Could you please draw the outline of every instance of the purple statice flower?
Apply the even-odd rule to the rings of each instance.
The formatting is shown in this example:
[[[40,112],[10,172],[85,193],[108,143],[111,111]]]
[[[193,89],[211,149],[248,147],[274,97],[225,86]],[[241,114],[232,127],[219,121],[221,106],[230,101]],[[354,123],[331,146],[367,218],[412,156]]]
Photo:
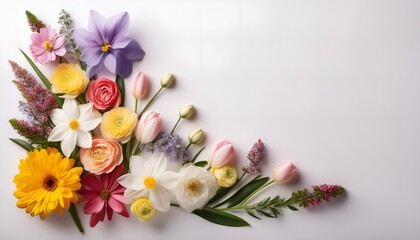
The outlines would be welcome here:
[[[88,30],[84,29],[77,29],[74,33],[74,37],[77,43],[82,50],[81,58],[87,65],[87,73],[89,77],[96,75],[99,71],[105,67],[109,71],[122,77],[128,77],[132,71],[132,61],[138,60],[142,60],[145,54],[138,42],[131,38],[126,36],[128,32],[129,20],[129,16],[127,12],[120,13],[107,19],[94,10],[91,10],[89,20]]]
[[[329,198],[334,198],[344,193],[345,191],[344,187],[337,185],[327,185],[325,184],[317,186],[312,186],[313,190],[312,194],[306,189],[300,190],[296,192],[292,193],[292,198],[294,202],[299,204],[299,206],[307,207],[311,205],[314,206],[318,205],[323,201],[327,201],[327,202],[331,199]]]
[[[245,167],[243,167],[243,171],[245,171],[247,173],[254,173],[261,172],[260,170],[260,166],[262,161],[264,158],[264,143],[260,140],[262,139],[258,139],[258,141],[253,145],[248,154],[247,157],[250,161],[249,165]]]
[[[42,125],[46,125],[49,119],[49,116],[52,110],[58,107],[58,106],[52,93],[51,93],[43,86],[36,80],[36,78],[25,69],[21,67],[16,63],[12,61],[9,61],[16,78],[13,82],[14,82],[24,98],[26,99],[26,102],[21,102],[19,107],[22,112],[27,115],[29,120],[34,123]]]
[[[182,139],[176,134],[170,133],[160,132],[154,141],[150,143],[140,145],[140,149],[149,152],[155,152],[153,151],[163,152],[170,160],[179,161],[187,161],[189,158],[189,153],[186,149],[185,145],[182,143]]]

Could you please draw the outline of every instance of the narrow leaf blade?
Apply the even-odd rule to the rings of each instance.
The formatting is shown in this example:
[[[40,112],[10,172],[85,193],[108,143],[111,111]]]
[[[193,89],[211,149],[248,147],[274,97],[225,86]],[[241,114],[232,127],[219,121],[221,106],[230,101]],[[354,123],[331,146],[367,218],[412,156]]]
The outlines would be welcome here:
[[[207,161],[200,161],[195,163],[194,164],[194,165],[199,167],[203,167],[207,165]]]
[[[27,151],[33,151],[35,149],[32,145],[25,141],[20,139],[9,138],[10,140],[18,145]]]
[[[263,177],[265,178],[255,179],[253,180],[240,189],[230,198],[228,202],[229,202],[228,207],[232,207],[237,205],[241,203],[244,200],[252,193],[259,188],[265,184],[269,179],[268,177]]]
[[[287,205],[288,208],[293,211],[299,211],[299,209],[291,205]]]
[[[204,207],[206,208],[204,208],[193,211],[193,213],[208,221],[213,222],[213,223],[225,226],[234,227],[240,227],[249,226],[249,223],[237,216],[217,209]]]
[[[118,75],[116,77],[116,82],[118,87],[121,94],[121,101],[120,106],[124,106],[125,92],[125,83],[123,78]]]

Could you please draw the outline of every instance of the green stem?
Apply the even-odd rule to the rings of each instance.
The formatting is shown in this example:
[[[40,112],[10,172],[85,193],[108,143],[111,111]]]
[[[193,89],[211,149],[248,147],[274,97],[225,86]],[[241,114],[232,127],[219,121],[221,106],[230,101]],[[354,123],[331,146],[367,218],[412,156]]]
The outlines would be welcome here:
[[[165,87],[161,87],[152,98],[152,99],[149,100],[149,101],[140,113],[138,117],[139,120],[140,118],[144,112],[148,109],[151,104],[159,94],[164,88]]]
[[[75,207],[74,203],[71,203],[70,206],[69,211],[77,227],[81,233],[84,233],[84,230],[79,218],[77,211]]]
[[[135,98],[135,102],[134,111],[137,115],[138,106],[138,102],[139,102],[137,98]]]
[[[171,131],[171,134],[173,134],[177,126],[181,120],[183,118],[179,117],[177,121]]]
[[[136,151],[140,144],[140,142],[135,141],[134,146],[134,147],[131,151],[131,155],[130,156],[134,155],[136,152]]]
[[[272,180],[268,182],[257,189],[249,195],[241,202],[236,206],[241,206],[245,203],[253,196],[260,191],[266,187],[272,184],[273,182],[274,184],[274,180]]]
[[[188,149],[192,144],[192,142],[188,142],[190,143],[186,146],[185,150],[189,150]]]

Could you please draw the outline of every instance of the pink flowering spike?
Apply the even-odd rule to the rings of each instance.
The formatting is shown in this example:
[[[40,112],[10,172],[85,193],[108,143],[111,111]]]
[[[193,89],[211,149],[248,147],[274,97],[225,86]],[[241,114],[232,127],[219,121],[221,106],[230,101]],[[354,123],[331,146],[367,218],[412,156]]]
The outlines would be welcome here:
[[[147,94],[149,90],[149,81],[146,76],[143,72],[137,72],[134,76],[132,80],[132,84],[131,91],[132,96],[136,99],[143,99]]]
[[[65,37],[55,33],[55,31],[50,25],[45,28],[41,28],[39,32],[33,32],[31,36],[32,42],[29,47],[32,55],[35,60],[36,61],[42,64],[46,64],[56,60],[56,56],[64,56],[66,52],[65,45]]]
[[[82,196],[82,200],[87,202],[84,208],[84,214],[91,214],[90,226],[93,227],[100,221],[104,221],[106,214],[109,221],[112,221],[113,211],[125,217],[128,217],[128,212],[124,204],[124,198],[123,196],[125,188],[120,185],[116,180],[124,173],[124,167],[120,164],[111,172],[99,176],[89,173],[82,177],[82,182],[83,188],[77,192]]]
[[[250,161],[249,165],[245,167],[243,167],[243,171],[245,171],[247,173],[254,173],[261,172],[260,170],[260,166],[262,161],[264,158],[264,143],[260,140],[262,139],[257,139],[259,140],[255,143],[254,144],[250,150],[247,157]]]
[[[152,111],[143,115],[140,119],[136,127],[135,134],[136,140],[142,143],[150,143],[156,138],[160,131],[162,126],[162,119],[160,116],[160,114]]]
[[[286,161],[284,162],[279,163],[274,167],[273,172],[273,178],[275,182],[280,184],[289,182],[290,180],[294,178],[297,173],[296,167],[292,162]]]
[[[223,139],[215,143],[212,147],[210,151],[208,162],[209,165],[213,168],[219,168],[224,166],[228,164],[232,159],[234,155],[234,148],[232,144],[227,140]]]

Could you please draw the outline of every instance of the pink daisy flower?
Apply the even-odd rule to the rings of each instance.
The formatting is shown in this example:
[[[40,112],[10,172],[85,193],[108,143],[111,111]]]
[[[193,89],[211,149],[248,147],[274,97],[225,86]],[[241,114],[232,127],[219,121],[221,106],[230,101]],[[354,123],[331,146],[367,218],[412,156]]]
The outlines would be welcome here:
[[[77,192],[82,196],[82,201],[88,201],[84,207],[84,214],[91,214],[90,225],[92,227],[96,226],[99,221],[103,222],[106,214],[110,222],[114,211],[119,214],[125,217],[129,217],[129,214],[124,204],[124,198],[123,196],[125,188],[118,183],[117,180],[124,172],[122,164],[114,169],[111,173],[105,174],[98,176],[88,173],[81,180],[83,188]]]
[[[45,28],[41,28],[39,32],[33,32],[31,36],[32,42],[29,47],[33,57],[36,61],[42,64],[47,64],[48,62],[55,61],[57,56],[64,56],[66,52],[65,45],[65,37],[56,33],[54,29],[50,25]]]

